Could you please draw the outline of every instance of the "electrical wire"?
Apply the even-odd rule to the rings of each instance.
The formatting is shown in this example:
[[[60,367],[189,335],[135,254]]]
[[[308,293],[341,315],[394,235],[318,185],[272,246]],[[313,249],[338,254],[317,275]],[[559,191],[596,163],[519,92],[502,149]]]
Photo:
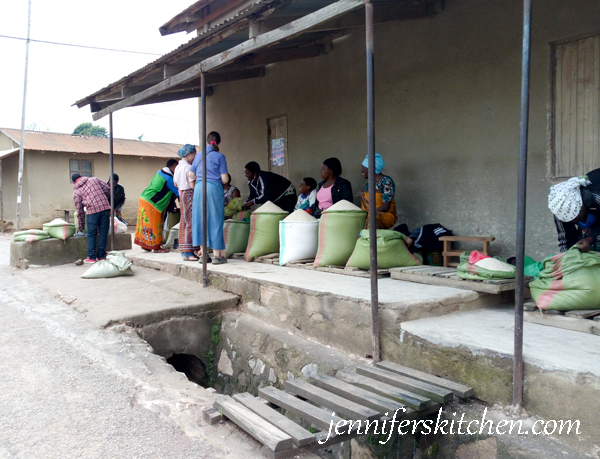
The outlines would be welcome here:
[[[161,56],[161,54],[135,51],[114,49],[97,47],[82,45],[63,43],[40,40],[31,39],[28,41],[34,42],[48,44],[76,47],[90,49],[110,51],[116,52],[120,52],[140,54],[148,55]],[[0,35],[0,38],[6,38],[27,41],[27,38],[16,37],[10,36]]]

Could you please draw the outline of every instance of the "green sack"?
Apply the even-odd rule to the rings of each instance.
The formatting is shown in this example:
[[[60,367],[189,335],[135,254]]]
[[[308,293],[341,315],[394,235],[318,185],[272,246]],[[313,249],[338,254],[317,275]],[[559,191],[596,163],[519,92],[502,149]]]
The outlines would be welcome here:
[[[234,214],[227,220],[233,220],[250,222],[251,218],[251,212],[249,211],[241,211]]]
[[[283,213],[262,213],[254,212],[251,217],[249,238],[245,256],[246,261],[249,262],[257,257],[278,252],[280,244],[279,239],[279,221],[284,219],[288,214],[287,212]]]
[[[98,261],[89,268],[81,277],[85,279],[110,278],[121,276],[132,276],[134,274],[131,268],[132,262],[127,259],[122,252],[113,251],[107,254],[106,260]]]
[[[225,207],[224,213],[225,217],[230,217],[233,215],[242,211],[242,208],[243,202],[241,198],[232,198],[231,200]]]
[[[421,264],[410,252],[405,244],[406,236],[399,232],[390,230],[376,229],[377,239],[377,267],[380,269],[386,269],[395,267],[416,266]],[[360,237],[357,241],[353,252],[346,265],[348,267],[355,267],[366,270],[370,270],[370,238],[369,229],[361,230]]]
[[[19,242],[26,242],[31,243],[37,241],[47,239],[52,237],[45,231],[34,229],[26,230],[15,232],[13,235],[14,241]]]
[[[524,262],[524,275],[533,277],[535,279],[538,277],[543,269],[543,262],[537,262],[531,257],[525,255]]]
[[[566,252],[549,257],[543,260],[543,269],[538,278],[529,284],[532,296],[540,309],[548,309],[568,311],[573,310],[600,309],[600,254],[597,252],[581,253],[575,246]]]
[[[341,266],[345,266],[353,252],[361,230],[364,229],[367,212],[361,210],[359,211],[341,211],[323,212],[322,216],[319,221],[318,249],[313,267],[323,267],[328,265]]]
[[[63,241],[74,235],[76,231],[76,225],[72,224],[60,219],[56,219],[51,222],[43,224],[43,231],[47,232],[51,237],[63,240]]]
[[[248,244],[250,229],[250,223],[245,221],[225,220],[223,227],[223,231],[226,248],[225,250],[227,258],[236,253],[242,253],[246,251]]]
[[[516,270],[514,266],[509,265],[510,271],[487,269],[480,265],[486,263],[485,259],[473,264],[468,262],[471,251],[465,251],[460,256],[460,262],[457,268],[457,276],[463,279],[471,280],[506,279],[512,279],[516,277]],[[506,263],[506,260],[500,257],[494,257],[490,260],[494,260]]]

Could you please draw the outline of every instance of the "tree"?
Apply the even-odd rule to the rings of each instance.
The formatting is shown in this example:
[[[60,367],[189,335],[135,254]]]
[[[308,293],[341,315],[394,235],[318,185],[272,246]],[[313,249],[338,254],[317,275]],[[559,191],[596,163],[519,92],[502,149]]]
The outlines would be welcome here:
[[[90,122],[82,123],[76,127],[74,131],[73,130],[73,135],[89,136],[102,137],[108,137],[108,134],[106,128],[99,126],[95,126]]]

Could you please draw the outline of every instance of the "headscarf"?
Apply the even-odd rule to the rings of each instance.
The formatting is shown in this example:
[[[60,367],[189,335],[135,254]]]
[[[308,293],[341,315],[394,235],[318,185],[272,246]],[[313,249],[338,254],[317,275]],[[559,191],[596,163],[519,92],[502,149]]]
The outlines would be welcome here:
[[[383,169],[385,165],[385,163],[380,154],[376,153],[375,154],[375,170],[376,174],[380,174]],[[367,168],[368,168],[368,153],[361,165]]]
[[[563,222],[569,222],[575,219],[578,215],[582,206],[582,199],[580,189],[581,186],[586,186],[591,184],[587,176],[578,176],[551,187],[548,199],[548,206],[557,219]]]
[[[337,177],[341,176],[342,171],[342,167],[341,163],[338,158],[332,157],[327,159],[322,163],[325,165],[332,171],[333,175]]]
[[[178,150],[178,155],[182,158],[186,157],[189,154],[197,152],[195,146],[190,144],[186,144]]]

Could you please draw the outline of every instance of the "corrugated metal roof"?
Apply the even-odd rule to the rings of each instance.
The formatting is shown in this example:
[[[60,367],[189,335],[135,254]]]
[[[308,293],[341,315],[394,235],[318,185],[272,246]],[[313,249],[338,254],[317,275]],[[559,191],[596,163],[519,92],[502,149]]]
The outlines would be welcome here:
[[[89,154],[93,153],[110,154],[109,138],[79,136],[56,133],[36,131],[25,131],[24,148],[29,151],[64,152]],[[114,154],[121,156],[130,156],[164,158],[178,158],[177,151],[183,145],[116,138],[113,141]],[[20,139],[20,130],[0,128],[0,132],[5,134],[18,144]],[[13,150],[5,150],[6,156],[13,153],[6,153]]]
[[[232,17],[224,20],[212,22],[209,29],[181,45],[177,48],[111,84],[77,101],[73,104],[80,108],[90,103],[97,96],[119,87],[129,84],[135,78],[150,72],[160,70],[163,65],[171,64],[175,64],[181,61],[178,55],[199,44],[214,34],[253,13],[274,0],[257,0],[249,6],[238,12]],[[247,36],[230,46],[234,46],[246,40]],[[211,55],[217,54],[221,51],[213,51]]]

